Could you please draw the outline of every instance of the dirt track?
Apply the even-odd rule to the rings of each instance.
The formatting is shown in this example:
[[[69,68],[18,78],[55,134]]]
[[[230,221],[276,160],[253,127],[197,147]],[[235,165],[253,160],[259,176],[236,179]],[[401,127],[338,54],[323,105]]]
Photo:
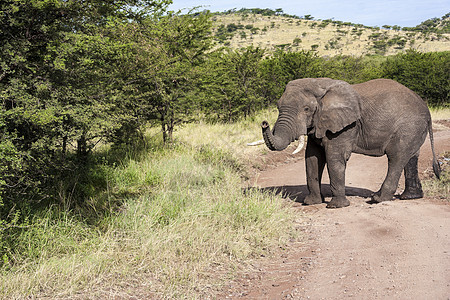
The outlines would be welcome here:
[[[301,203],[307,193],[303,159],[295,159],[284,153],[284,162],[278,161],[277,165],[260,173],[255,180],[254,186],[277,190],[296,202],[295,207],[299,214],[298,226],[305,234],[306,240],[291,243],[290,250],[277,257],[264,260],[229,286],[227,297],[235,299],[342,299],[346,298],[363,299],[450,299],[450,202],[428,198],[409,201],[398,200],[379,204],[370,204],[368,197],[380,187],[386,173],[387,161],[386,157],[376,158],[353,154],[349,162],[346,175],[347,194],[352,206],[333,210],[325,209],[325,204],[314,206],[302,206]],[[443,127],[435,133],[435,145],[438,153],[450,150],[450,129]],[[431,167],[431,152],[428,137],[422,148],[418,166],[421,174]],[[324,176],[325,196],[330,196],[326,172]],[[398,193],[403,188],[400,182]]]

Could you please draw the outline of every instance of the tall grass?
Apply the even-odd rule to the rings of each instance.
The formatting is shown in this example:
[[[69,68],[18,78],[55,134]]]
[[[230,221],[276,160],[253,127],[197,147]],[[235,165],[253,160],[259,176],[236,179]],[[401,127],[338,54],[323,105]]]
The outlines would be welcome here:
[[[17,248],[9,250],[9,257],[5,256],[0,275],[0,299],[44,298],[76,298],[80,299],[136,296],[140,298],[203,298],[213,296],[235,268],[245,267],[245,261],[269,253],[296,235],[294,227],[294,216],[287,203],[277,196],[266,192],[242,189],[241,177],[242,165],[239,153],[245,153],[246,146],[241,146],[236,154],[230,145],[243,143],[260,137],[249,127],[251,119],[248,124],[234,125],[227,130],[219,125],[190,125],[177,132],[177,143],[170,148],[155,147],[144,155],[131,155],[119,166],[104,165],[102,174],[106,174],[107,188],[87,201],[93,209],[104,209],[96,223],[87,222],[83,215],[49,208],[29,221],[30,227],[14,229]]]
[[[267,120],[272,125],[274,124],[278,115],[278,110],[274,107],[258,112],[258,113],[239,122],[228,124],[221,123],[211,124],[201,122],[194,124],[187,124],[177,131],[176,138],[188,144],[201,145],[207,145],[229,151],[234,155],[240,158],[258,153],[261,153],[261,147],[248,147],[247,143],[256,141],[262,139],[262,134],[260,125],[263,120]]]

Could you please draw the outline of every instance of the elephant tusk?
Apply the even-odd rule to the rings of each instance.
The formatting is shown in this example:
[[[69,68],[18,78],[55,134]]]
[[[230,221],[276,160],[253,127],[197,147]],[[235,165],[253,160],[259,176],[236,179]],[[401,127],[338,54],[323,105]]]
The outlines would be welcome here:
[[[304,146],[305,142],[305,137],[303,136],[302,135],[299,139],[299,144],[295,151],[292,153],[293,155],[296,154],[302,150]]]
[[[247,143],[247,146],[255,146],[259,145],[264,144],[264,139],[260,140],[250,143]]]

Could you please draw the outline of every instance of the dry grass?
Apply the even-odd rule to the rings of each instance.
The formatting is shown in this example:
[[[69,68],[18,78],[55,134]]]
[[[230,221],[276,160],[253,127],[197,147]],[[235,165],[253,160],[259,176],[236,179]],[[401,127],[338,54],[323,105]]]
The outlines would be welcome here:
[[[186,143],[191,143],[197,145],[205,145],[222,149],[243,160],[251,160],[253,156],[267,152],[266,146],[257,146],[249,147],[246,143],[254,142],[262,139],[262,134],[260,125],[263,120],[267,120],[270,124],[274,124],[278,115],[278,110],[275,108],[269,108],[258,113],[254,116],[248,118],[240,122],[229,124],[207,124],[201,122],[197,124],[188,124],[177,131],[176,138]]]
[[[329,24],[325,28],[320,28],[321,21],[305,20],[301,20],[277,16],[250,15],[247,17],[237,14],[215,16],[217,27],[221,24],[227,25],[232,23],[246,25],[252,25],[260,29],[257,33],[253,34],[247,29],[239,30],[230,41],[230,47],[235,48],[240,48],[252,45],[271,50],[275,49],[277,45],[290,44],[293,50],[311,50],[313,45],[318,45],[317,51],[319,55],[324,56],[347,55],[362,56],[368,54],[373,54],[374,50],[370,46],[371,39],[368,37],[375,33],[384,35],[389,39],[396,37],[400,37],[406,40],[407,42],[404,48],[395,48],[395,46],[388,47],[385,55],[391,55],[409,49],[416,49],[422,52],[441,51],[448,51],[450,48],[450,34],[444,34],[440,37],[435,34],[427,36],[420,33],[379,29],[356,28],[352,26]],[[298,46],[292,45],[295,38],[302,39]],[[239,32],[245,31],[247,38],[241,38]],[[263,32],[264,27],[267,31]]]
[[[446,151],[437,159],[440,163],[441,170],[441,174],[440,179],[435,178],[433,173],[430,170],[430,178],[423,181],[423,188],[426,194],[426,195],[430,196],[447,201],[450,201],[450,152]]]
[[[449,120],[450,118],[450,107],[446,107],[442,108],[442,107],[440,108],[430,108],[430,109],[432,120]]]

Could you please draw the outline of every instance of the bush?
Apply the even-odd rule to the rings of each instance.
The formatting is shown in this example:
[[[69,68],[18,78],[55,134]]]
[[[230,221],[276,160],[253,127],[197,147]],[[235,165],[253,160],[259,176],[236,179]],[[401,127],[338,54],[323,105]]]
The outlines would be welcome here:
[[[329,58],[323,58],[320,62],[320,73],[318,77],[327,77],[335,79],[343,80],[352,84],[359,83],[382,77],[379,67],[383,58],[378,56],[355,57],[351,56],[340,56],[342,55]]]
[[[399,54],[388,58],[381,66],[382,77],[393,79],[403,84],[413,90],[426,100],[429,105],[434,106],[448,106],[450,94],[450,51],[442,52],[438,52],[422,53],[414,50],[410,50],[405,53]]]
[[[266,100],[266,107],[270,105],[274,105],[282,94],[287,83],[292,80],[301,78],[314,77],[318,77],[320,72],[320,60],[315,52],[309,51],[298,51],[300,52],[277,50],[272,55],[267,57],[261,62],[260,69],[261,79],[263,83],[261,91],[263,96]]]

